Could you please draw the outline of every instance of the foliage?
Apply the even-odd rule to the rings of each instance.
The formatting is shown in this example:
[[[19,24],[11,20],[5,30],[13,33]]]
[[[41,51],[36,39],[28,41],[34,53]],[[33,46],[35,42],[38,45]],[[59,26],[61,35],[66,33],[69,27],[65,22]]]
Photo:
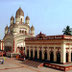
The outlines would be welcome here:
[[[66,28],[64,28],[63,33],[65,35],[71,35],[71,33],[70,26],[66,26]]]

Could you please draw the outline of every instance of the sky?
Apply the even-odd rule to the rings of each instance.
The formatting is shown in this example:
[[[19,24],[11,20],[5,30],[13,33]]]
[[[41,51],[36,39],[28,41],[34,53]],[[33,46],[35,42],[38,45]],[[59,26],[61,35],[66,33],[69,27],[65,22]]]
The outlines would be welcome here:
[[[28,15],[30,18],[30,26],[31,26],[33,25],[35,29],[35,35],[36,35],[40,32],[41,32],[47,35],[60,35],[64,34],[62,32],[64,28],[68,25],[72,28],[72,0],[0,0],[0,39],[3,39],[4,35],[4,31],[6,26],[8,25],[9,27],[10,23],[10,17],[13,16],[15,17],[16,12],[19,7],[21,7],[24,12],[24,18]]]

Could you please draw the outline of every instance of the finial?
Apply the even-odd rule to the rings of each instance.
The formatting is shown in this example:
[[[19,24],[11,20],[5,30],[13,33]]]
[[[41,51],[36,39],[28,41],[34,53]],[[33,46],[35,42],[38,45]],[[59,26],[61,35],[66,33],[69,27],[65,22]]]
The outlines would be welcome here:
[[[27,15],[28,17],[28,12]]]
[[[21,8],[21,5],[18,7]]]

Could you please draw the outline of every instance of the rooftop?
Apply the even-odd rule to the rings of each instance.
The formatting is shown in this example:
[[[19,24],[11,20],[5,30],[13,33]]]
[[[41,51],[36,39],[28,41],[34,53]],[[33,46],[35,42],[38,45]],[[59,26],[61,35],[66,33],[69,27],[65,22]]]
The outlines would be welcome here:
[[[49,40],[52,39],[50,40],[55,39],[72,39],[72,36],[68,35],[57,35],[47,36],[44,34],[40,32],[37,36],[36,34],[36,37],[27,38],[24,40]]]

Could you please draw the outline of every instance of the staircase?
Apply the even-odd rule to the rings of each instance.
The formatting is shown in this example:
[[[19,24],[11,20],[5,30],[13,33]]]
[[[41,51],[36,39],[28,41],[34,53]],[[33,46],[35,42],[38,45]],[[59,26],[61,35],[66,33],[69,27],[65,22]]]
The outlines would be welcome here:
[[[40,62],[30,60],[26,60],[22,62],[24,63],[22,64],[30,65],[28,66],[36,67],[36,68],[42,63]]]

